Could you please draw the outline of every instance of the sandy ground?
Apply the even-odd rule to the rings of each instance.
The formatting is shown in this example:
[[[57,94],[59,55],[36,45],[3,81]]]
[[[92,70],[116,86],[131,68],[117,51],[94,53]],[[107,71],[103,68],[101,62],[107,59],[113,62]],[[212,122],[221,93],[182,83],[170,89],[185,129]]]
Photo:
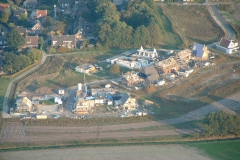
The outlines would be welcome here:
[[[0,158],[8,160],[39,160],[45,159],[52,160],[83,160],[81,159],[88,160],[124,160],[128,159],[135,160],[181,160],[211,160],[211,158],[207,156],[203,153],[193,148],[188,148],[178,145],[157,145],[151,146],[145,145],[147,146],[132,146],[110,147],[105,147],[83,148],[57,149],[48,150],[20,151],[13,151],[9,152],[1,153]]]

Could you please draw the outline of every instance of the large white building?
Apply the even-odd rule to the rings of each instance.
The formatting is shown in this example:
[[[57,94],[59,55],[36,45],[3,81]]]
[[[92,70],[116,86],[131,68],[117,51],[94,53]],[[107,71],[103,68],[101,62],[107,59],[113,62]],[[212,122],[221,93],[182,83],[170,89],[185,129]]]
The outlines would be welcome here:
[[[233,40],[227,40],[222,38],[218,44],[216,46],[217,49],[224,52],[228,54],[231,54],[235,52],[239,49],[238,42],[236,42]]]

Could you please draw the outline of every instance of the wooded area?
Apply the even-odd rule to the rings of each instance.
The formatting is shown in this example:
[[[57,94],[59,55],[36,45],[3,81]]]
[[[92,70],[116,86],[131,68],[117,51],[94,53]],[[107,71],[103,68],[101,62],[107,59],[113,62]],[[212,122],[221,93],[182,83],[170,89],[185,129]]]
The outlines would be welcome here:
[[[163,28],[160,28],[160,24],[158,8],[154,4],[153,0],[141,0],[129,1],[126,10],[119,12],[116,7],[111,0],[93,0],[88,2],[90,8],[93,15],[97,21],[98,25],[97,34],[99,39],[100,45],[104,47],[110,47],[127,48],[138,47],[144,45],[157,46],[161,40],[162,36],[161,33],[164,32]]]

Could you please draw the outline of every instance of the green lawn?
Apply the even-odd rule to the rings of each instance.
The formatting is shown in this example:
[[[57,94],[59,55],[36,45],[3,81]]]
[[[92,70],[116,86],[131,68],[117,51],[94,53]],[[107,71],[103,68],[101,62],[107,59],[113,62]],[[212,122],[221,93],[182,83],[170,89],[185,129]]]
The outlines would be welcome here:
[[[217,159],[218,160],[235,160],[240,159],[240,140],[236,140],[234,141],[225,141],[207,142],[202,142],[189,144],[189,146],[190,146],[203,151],[208,155],[213,158]]]
[[[54,101],[54,99],[50,99],[48,100],[42,100],[38,101],[41,103],[39,104],[51,105],[55,104]]]
[[[7,78],[2,78],[1,76],[0,81],[0,110],[1,112],[3,108],[1,107],[3,107],[3,103],[6,91],[8,86],[11,81],[11,79]]]

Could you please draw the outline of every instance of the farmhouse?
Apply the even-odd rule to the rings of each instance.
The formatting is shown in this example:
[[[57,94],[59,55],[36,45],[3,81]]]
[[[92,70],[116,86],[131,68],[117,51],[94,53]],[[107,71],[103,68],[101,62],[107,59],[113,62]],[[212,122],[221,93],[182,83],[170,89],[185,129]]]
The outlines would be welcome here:
[[[156,67],[156,69],[157,69],[159,73],[170,73],[176,71],[178,71],[179,68],[175,59],[171,57],[162,61],[157,62],[155,63]]]
[[[75,112],[85,114],[90,112],[94,106],[95,104],[94,100],[86,100],[82,98],[80,98],[76,101],[75,105],[75,109],[72,111]]]
[[[196,57],[196,59],[200,61],[204,61],[208,59],[209,51],[205,45],[194,43],[192,49],[193,52]]]
[[[117,107],[122,108],[124,110],[135,110],[137,107],[136,99],[135,98],[131,98],[129,94],[128,93],[124,93],[122,97],[120,98],[122,99],[116,100],[114,103],[116,108]]]
[[[218,44],[216,46],[217,49],[224,52],[228,54],[231,54],[235,52],[239,49],[238,42],[236,42],[233,40],[227,40],[222,38]]]

